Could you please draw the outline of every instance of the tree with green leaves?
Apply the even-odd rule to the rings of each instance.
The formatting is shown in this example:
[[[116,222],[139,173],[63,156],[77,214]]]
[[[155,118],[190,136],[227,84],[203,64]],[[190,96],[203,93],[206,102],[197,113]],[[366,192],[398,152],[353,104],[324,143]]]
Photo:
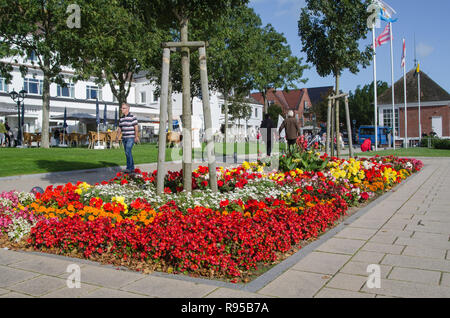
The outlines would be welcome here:
[[[76,72],[76,78],[85,80],[94,77],[96,83],[102,85],[108,83],[119,104],[127,101],[134,75],[144,70],[152,69],[149,65],[160,52],[160,44],[162,40],[162,31],[157,28],[155,17],[143,15],[136,0],[81,0],[77,2],[82,9],[82,19],[81,28],[74,28],[67,32],[67,46],[63,49],[70,54],[70,61]]]
[[[165,0],[156,0],[152,1],[140,0],[140,6],[146,16],[154,16],[158,17],[157,21],[161,28],[176,29],[180,30],[180,41],[186,43],[189,39],[189,24],[192,19],[201,19],[206,22],[211,21],[221,15],[222,12],[228,8],[232,8],[246,4],[249,0],[173,0],[169,1]],[[189,137],[192,128],[191,119],[191,102],[190,53],[189,47],[182,47],[181,52],[182,86],[182,96],[183,104],[182,119],[183,127],[187,132]],[[192,192],[192,145],[191,138],[187,138],[183,138],[183,187],[185,191]],[[159,149],[159,151],[164,151],[164,149]]]
[[[374,93],[373,89],[374,85],[373,83],[362,86],[364,87],[358,86],[354,92],[350,92],[348,100],[349,102],[349,110],[352,116],[352,119],[356,120],[358,126],[365,125],[374,125],[373,109]],[[381,96],[389,87],[388,83],[381,81],[377,81],[377,90]]]
[[[0,0],[0,37],[2,40],[2,54],[9,55],[13,53],[23,57],[27,57],[34,53],[37,58],[36,65],[43,73],[42,100],[43,100],[42,111],[42,148],[49,148],[49,122],[50,100],[50,85],[52,82],[64,85],[64,81],[62,72],[62,66],[67,64],[67,57],[63,49],[61,50],[67,40],[64,33],[69,29],[67,21],[71,15],[66,12],[71,3],[69,1],[55,0]],[[3,64],[2,69],[4,73],[8,73],[12,70],[11,67]],[[26,72],[27,68],[22,66],[22,73]]]
[[[253,87],[262,93],[264,101],[264,113],[268,112],[268,105],[267,94],[270,89],[282,88],[286,91],[290,89],[297,89],[296,82],[306,83],[307,79],[302,79],[303,71],[309,67],[306,65],[302,65],[302,60],[293,55],[286,39],[283,34],[277,32],[272,25],[269,24],[260,30],[259,39],[257,42],[256,51],[252,61],[252,77]]]
[[[277,104],[273,104],[268,107],[268,113],[270,118],[276,123],[278,123],[279,117],[280,115],[283,116],[283,111],[281,106]]]
[[[333,75],[336,83],[335,88],[335,92],[340,92],[339,85],[339,80],[342,73],[346,68],[355,75],[359,70],[359,66],[366,67],[371,64],[372,50],[368,45],[362,52],[359,47],[359,41],[366,38],[369,30],[367,23],[367,19],[369,15],[366,10],[371,1],[367,0],[351,0],[339,1],[317,0],[306,0],[306,6],[302,9],[298,23],[298,35],[300,36],[302,44],[302,50],[307,56],[307,62],[312,63],[316,68],[317,73],[322,77]]]

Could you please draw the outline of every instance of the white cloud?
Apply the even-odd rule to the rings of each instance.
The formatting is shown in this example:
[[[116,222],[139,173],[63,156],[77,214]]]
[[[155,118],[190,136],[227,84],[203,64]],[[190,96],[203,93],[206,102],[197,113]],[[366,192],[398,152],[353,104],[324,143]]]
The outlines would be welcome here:
[[[429,56],[430,55],[434,52],[434,47],[433,47],[422,42],[418,44],[417,48],[417,52],[419,56],[420,57],[424,58]]]

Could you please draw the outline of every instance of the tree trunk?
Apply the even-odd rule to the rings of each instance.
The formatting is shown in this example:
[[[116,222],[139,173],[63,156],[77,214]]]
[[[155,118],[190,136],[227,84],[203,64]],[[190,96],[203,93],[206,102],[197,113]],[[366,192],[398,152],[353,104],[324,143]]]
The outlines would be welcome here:
[[[49,123],[50,101],[50,80],[48,76],[47,71],[50,67],[50,61],[44,61],[45,65],[44,69],[43,92],[43,96],[42,119],[42,134],[41,136],[42,148],[50,148],[49,135]]]
[[[268,103],[266,93],[267,95],[267,90],[264,90],[262,94],[263,96],[264,102],[264,106],[263,113],[266,114],[268,113]]]
[[[337,153],[337,157],[340,158],[341,150],[341,143],[340,130],[339,107],[339,99],[337,99],[336,102],[336,110],[335,108],[336,113],[335,117],[336,125],[336,139]],[[338,75],[336,75],[336,94],[338,95],[340,94],[339,89],[339,81],[340,77],[339,74],[337,73]]]
[[[226,162],[226,153],[227,145],[228,127],[228,123],[229,119],[228,118],[228,95],[226,91],[223,95],[224,95],[224,106],[223,104],[224,110],[225,121],[224,126],[224,132],[223,151],[223,162]]]
[[[182,92],[183,108],[182,112],[183,120],[183,186],[185,191],[192,192],[192,128],[190,88],[190,63],[189,48],[183,47],[181,50],[182,78],[183,94]],[[181,42],[188,42],[188,19],[184,18],[181,22]]]

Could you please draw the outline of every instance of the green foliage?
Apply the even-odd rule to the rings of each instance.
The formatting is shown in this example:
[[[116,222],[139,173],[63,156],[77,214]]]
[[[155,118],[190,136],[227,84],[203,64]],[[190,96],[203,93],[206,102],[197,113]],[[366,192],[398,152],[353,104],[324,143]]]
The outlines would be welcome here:
[[[231,119],[235,121],[236,120],[247,120],[251,117],[252,113],[252,108],[248,103],[243,96],[237,95],[233,95],[235,96],[230,97],[229,101],[228,110],[228,114],[231,115]]]
[[[373,125],[374,115],[374,108],[373,104],[374,100],[374,86],[373,82],[370,84],[364,85],[363,87],[359,86],[356,88],[355,92],[350,92],[349,97],[349,109],[352,120],[356,120],[357,126],[366,125]],[[389,87],[388,83],[381,81],[377,81],[377,94],[380,95],[384,93]],[[345,112],[341,113],[341,117],[340,121],[345,123]]]
[[[446,139],[441,139],[437,137],[423,137],[421,141],[421,147],[427,147],[431,144],[431,148],[438,149],[446,150],[450,150],[450,140]]]
[[[297,145],[291,146],[291,153],[287,155],[281,155],[279,159],[279,170],[284,172],[288,172],[296,169],[300,169],[306,171],[313,171],[317,172],[319,171],[323,171],[327,165],[329,160],[326,158],[321,158],[320,155],[312,150],[307,151],[302,149]]]
[[[291,50],[284,35],[277,32],[271,24],[269,24],[261,30],[257,43],[256,50],[252,64],[252,77],[253,87],[262,93],[265,101],[264,112],[267,112],[268,107],[266,99],[266,94],[269,89],[273,89],[282,88],[286,90],[298,88],[295,83],[299,81],[306,84],[307,79],[302,79],[303,71],[309,67],[306,65],[302,65],[302,59],[292,55]]]
[[[306,0],[306,6],[302,9],[298,23],[298,33],[301,39],[303,50],[307,55],[307,61],[313,64],[316,68],[318,74],[323,77],[330,75],[340,76],[344,69],[348,69],[355,75],[359,70],[359,65],[365,67],[369,65],[372,55],[372,51],[370,47],[366,47],[364,51],[360,51],[359,46],[359,40],[365,39],[368,31],[367,22],[369,15],[366,11],[368,6],[371,1],[367,0],[350,0],[340,1],[318,0]]]
[[[154,56],[160,54],[160,44],[162,40],[162,31],[157,28],[155,19],[143,18],[135,0],[85,0],[77,2],[82,9],[82,18],[81,28],[69,29],[66,33],[67,40],[64,50],[70,53],[70,62],[77,71],[77,79],[87,79],[93,76],[98,84],[109,84],[114,95],[120,103],[126,100],[129,94],[134,74],[151,68],[149,64],[154,60]]]
[[[269,116],[274,122],[276,125],[278,122],[279,116],[284,114],[283,113],[282,109],[279,105],[275,104],[273,104],[268,107],[268,112]]]

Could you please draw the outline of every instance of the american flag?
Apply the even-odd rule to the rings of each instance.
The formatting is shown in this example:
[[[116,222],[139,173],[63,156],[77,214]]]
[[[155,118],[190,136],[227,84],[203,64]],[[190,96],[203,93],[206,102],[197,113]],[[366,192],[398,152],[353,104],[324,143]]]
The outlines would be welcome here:
[[[376,40],[375,45],[375,47],[378,47],[387,42],[391,40],[390,31],[390,23],[388,23],[385,28],[383,32],[380,34]]]
[[[406,48],[405,39],[403,39],[403,50],[402,54],[401,67],[404,68],[406,64]]]

